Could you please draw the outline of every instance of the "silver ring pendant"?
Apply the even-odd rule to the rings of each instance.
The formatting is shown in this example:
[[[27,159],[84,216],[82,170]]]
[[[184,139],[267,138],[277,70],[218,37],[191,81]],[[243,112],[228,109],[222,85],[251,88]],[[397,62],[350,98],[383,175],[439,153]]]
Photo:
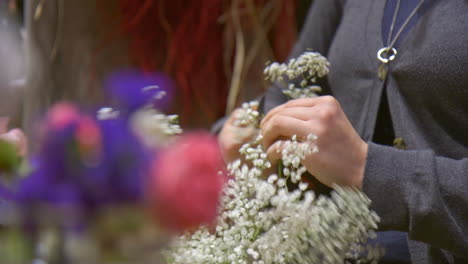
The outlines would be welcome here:
[[[384,47],[380,49],[377,54],[377,58],[382,62],[386,64],[387,63],[395,59],[395,58],[397,54],[397,50],[394,48],[392,48]]]

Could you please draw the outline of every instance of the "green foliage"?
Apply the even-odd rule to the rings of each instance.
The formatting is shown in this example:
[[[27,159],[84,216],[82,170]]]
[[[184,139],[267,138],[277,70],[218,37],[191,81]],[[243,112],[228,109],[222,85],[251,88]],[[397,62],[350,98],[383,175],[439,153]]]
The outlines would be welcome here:
[[[0,172],[10,176],[18,169],[21,163],[21,157],[18,155],[16,147],[10,143],[4,140],[0,140]]]
[[[28,242],[24,235],[19,228],[11,227],[10,228],[0,229],[0,255],[3,263],[7,263],[18,264],[27,263],[27,261],[31,259],[31,247]]]

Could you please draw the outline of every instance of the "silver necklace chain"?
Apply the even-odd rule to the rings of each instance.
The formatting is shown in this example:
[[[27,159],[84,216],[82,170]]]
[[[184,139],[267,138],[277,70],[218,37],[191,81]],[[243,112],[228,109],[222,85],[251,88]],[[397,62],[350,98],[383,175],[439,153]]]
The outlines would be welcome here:
[[[387,41],[388,46],[381,48],[377,53],[377,57],[382,63],[386,64],[391,61],[394,60],[397,54],[397,51],[394,47],[399,37],[410,21],[416,14],[421,7],[425,0],[421,0],[406,19],[395,35],[392,41],[391,38],[399,11],[400,7],[401,0],[398,0],[397,3],[390,28],[390,30]]]
[[[386,44],[388,45],[391,41],[391,37],[393,33],[393,31],[399,11],[401,2],[402,1],[398,0],[396,5],[395,10],[393,14],[392,22],[391,23],[387,40]]]

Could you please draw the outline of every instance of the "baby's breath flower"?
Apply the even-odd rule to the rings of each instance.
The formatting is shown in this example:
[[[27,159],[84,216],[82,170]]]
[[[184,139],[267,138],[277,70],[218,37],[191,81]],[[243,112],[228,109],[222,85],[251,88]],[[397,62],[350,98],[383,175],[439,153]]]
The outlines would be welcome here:
[[[267,80],[274,82],[283,82],[285,76],[290,80],[295,80],[299,79],[300,87],[296,87],[293,83],[287,85],[287,89],[283,90],[283,93],[292,99],[317,97],[317,93],[321,92],[321,88],[316,85],[307,85],[311,82],[315,82],[317,77],[321,78],[328,74],[329,68],[329,63],[327,59],[318,53],[309,51],[304,53],[296,59],[294,58],[287,63],[282,63],[282,64],[275,62],[266,67],[264,71]]]
[[[288,89],[283,90],[283,93],[292,99],[305,98],[309,98],[318,97],[317,93],[321,93],[321,87],[316,85],[307,86],[298,88],[293,85],[295,84],[291,84],[288,88]]]
[[[143,108],[133,114],[130,121],[132,126],[134,130],[142,139],[144,143],[148,145],[153,147],[162,145],[167,143],[169,138],[182,133],[182,129],[180,127],[178,123],[178,115],[166,115],[152,108]]]
[[[317,137],[313,134],[309,134],[304,142],[297,141],[297,136],[295,135],[289,140],[283,141],[281,153],[283,165],[284,165],[283,172],[284,176],[290,177],[292,182],[295,183],[300,182],[302,174],[306,172],[306,168],[300,162],[305,159],[307,155],[318,152],[318,148],[316,144]]]
[[[240,111],[236,112],[235,120],[234,121],[234,125],[239,126],[255,126],[258,124],[260,113],[257,111],[259,103],[258,101],[252,101],[247,103],[243,103],[240,109]]]

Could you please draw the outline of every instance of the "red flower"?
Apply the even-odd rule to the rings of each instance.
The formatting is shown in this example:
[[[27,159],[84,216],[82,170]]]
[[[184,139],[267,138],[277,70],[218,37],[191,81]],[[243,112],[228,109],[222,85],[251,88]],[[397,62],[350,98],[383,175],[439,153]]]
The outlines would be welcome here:
[[[186,231],[200,226],[213,224],[216,218],[218,204],[225,178],[224,173],[220,173],[224,166],[216,138],[208,134],[202,133],[195,133],[182,136],[173,144],[161,152],[151,168],[151,180],[147,190],[152,214],[163,227],[177,231]]]

